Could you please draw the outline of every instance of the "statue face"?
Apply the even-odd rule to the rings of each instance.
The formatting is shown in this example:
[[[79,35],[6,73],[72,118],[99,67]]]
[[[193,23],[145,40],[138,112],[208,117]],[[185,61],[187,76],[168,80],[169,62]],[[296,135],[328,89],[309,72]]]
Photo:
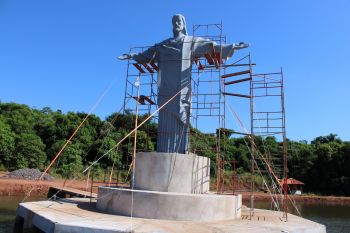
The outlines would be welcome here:
[[[173,30],[177,32],[181,32],[183,31],[185,26],[183,21],[180,17],[176,16],[175,16],[172,21],[173,25]]]

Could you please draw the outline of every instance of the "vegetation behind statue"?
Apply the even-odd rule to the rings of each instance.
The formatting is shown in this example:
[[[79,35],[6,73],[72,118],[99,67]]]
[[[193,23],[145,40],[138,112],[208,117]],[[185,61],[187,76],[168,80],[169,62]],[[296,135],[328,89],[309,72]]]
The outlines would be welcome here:
[[[69,112],[65,114],[60,111],[53,111],[49,108],[44,108],[40,110],[29,108],[29,106],[12,103],[0,103],[0,165],[3,170],[14,170],[20,168],[45,168],[69,137],[87,113],[79,113]],[[318,137],[310,143],[303,141],[289,141],[289,175],[306,183],[305,191],[324,194],[350,195],[350,142],[345,142],[337,138],[335,134]],[[79,177],[80,171],[97,158],[111,148],[116,142],[133,129],[134,115],[128,113],[124,115],[115,113],[103,120],[93,114],[81,129],[50,172],[51,174],[66,177]],[[232,138],[227,134],[221,141],[226,149],[224,153],[225,160],[238,160],[238,172],[242,174],[250,170],[249,152],[243,138]],[[98,174],[102,177],[105,170],[111,167],[114,161],[117,171],[126,174],[128,166],[131,162],[131,155],[133,138],[129,138],[117,151],[113,151],[108,157],[101,160],[94,170]],[[215,136],[206,134],[196,131],[191,138],[191,152],[201,147],[197,154],[211,158],[211,166],[212,176],[216,176],[215,151],[216,142]],[[137,141],[138,150],[147,151],[154,151],[156,147],[157,125],[153,123],[147,123],[139,129]],[[272,153],[280,150],[282,144],[273,137],[267,137],[265,141]],[[263,146],[262,139],[257,141],[258,148]],[[141,122],[146,116],[140,116]]]

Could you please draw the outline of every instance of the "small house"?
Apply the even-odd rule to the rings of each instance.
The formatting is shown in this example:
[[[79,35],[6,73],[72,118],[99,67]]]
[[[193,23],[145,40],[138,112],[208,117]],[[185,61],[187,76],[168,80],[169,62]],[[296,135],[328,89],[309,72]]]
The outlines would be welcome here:
[[[286,184],[288,186],[288,190],[287,188],[289,194],[301,195],[302,191],[302,186],[305,185],[304,183],[300,181],[293,178],[288,178],[286,182],[285,179],[280,180],[280,183],[283,188],[284,188]]]

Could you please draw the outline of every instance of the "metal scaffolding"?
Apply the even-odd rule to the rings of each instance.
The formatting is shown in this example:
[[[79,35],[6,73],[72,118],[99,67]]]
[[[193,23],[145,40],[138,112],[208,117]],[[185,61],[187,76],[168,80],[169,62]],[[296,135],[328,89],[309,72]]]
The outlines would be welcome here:
[[[270,191],[272,195],[283,197],[281,198],[272,199],[278,210],[283,210],[283,217],[287,220],[287,210],[288,193],[287,186],[280,185],[287,179],[287,148],[285,119],[284,96],[283,71],[272,73],[254,74],[252,68],[255,64],[251,63],[250,55],[240,60],[240,62],[246,61],[249,68],[221,76],[226,80],[234,76],[234,80],[226,81],[224,84],[229,86],[244,82],[249,82],[249,94],[235,93],[227,91],[223,95],[249,99],[250,108],[250,131],[238,132],[234,131],[233,133],[243,135],[249,138],[249,142],[251,158],[251,175],[250,179],[251,183],[250,190],[250,219],[254,214],[254,193],[256,192],[255,181],[257,175],[264,177],[265,181],[266,189]],[[276,150],[272,151],[266,143],[270,138],[274,137],[281,142]],[[235,171],[231,177],[233,183],[238,181],[238,177]],[[237,188],[237,184],[231,186],[234,187],[233,193],[244,190]],[[280,203],[283,208],[278,208]],[[238,102],[233,99],[232,102]],[[225,164],[224,160],[221,164]]]
[[[270,73],[254,74],[251,81],[251,90],[252,100],[251,118],[252,124],[251,129],[253,135],[259,136],[266,141],[271,135],[281,142],[277,151],[271,151],[267,145],[263,145],[263,147],[255,152],[256,156],[255,161],[256,169],[252,169],[255,173],[257,169],[261,174],[272,174],[273,178],[270,183],[270,187],[275,187],[280,190],[275,194],[281,194],[282,196],[281,200],[275,200],[280,201],[284,215],[283,216],[287,221],[287,215],[288,209],[287,205],[288,199],[288,193],[287,186],[282,184],[288,180],[287,151],[287,144],[285,118],[284,93],[284,87],[283,72],[281,68],[280,72]]]
[[[193,139],[198,136],[198,129],[209,122],[212,128],[212,132],[205,132],[216,136],[216,189],[217,193],[227,192],[225,183],[228,177],[231,183],[227,186],[232,188],[233,195],[240,191],[250,191],[250,217],[254,216],[254,206],[255,178],[257,174],[264,176],[272,173],[275,181],[271,180],[270,186],[280,186],[282,180],[287,178],[287,144],[286,137],[283,80],[283,72],[260,74],[254,74],[250,54],[229,63],[221,58],[222,51],[216,51],[212,45],[210,52],[206,53],[204,57],[197,57],[192,53],[193,63],[192,67],[191,94],[191,115],[190,120],[192,129],[188,132]],[[158,91],[157,80],[158,65],[154,62],[139,64],[129,59],[127,67],[127,74],[125,88],[124,113],[143,114],[149,115],[157,109],[157,95]],[[243,186],[239,184],[240,177],[235,168],[241,165],[235,160],[225,161],[223,153],[226,148],[222,148],[221,137],[227,134],[234,134],[241,135],[249,140],[248,145],[251,156],[250,160],[251,164],[250,187]],[[249,104],[249,120],[250,130],[230,130],[226,128],[227,103],[236,103],[237,98],[246,99]],[[208,39],[221,46],[226,43],[226,38],[223,34],[223,24],[193,25],[193,36]],[[274,154],[267,150],[262,151],[257,145],[259,140],[264,140],[271,136],[280,137],[283,154]],[[287,195],[286,185],[283,189],[282,207],[285,219],[287,220]],[[199,153],[203,148],[196,145],[190,145],[189,153]],[[136,53],[144,51],[148,47],[132,47],[128,53]],[[241,84],[245,84],[245,93],[240,90],[234,89]],[[279,99],[277,104],[270,104],[270,98]],[[159,120],[156,114],[152,119],[155,124]]]
[[[225,97],[221,94],[225,91],[225,87],[221,78],[221,74],[225,73],[226,66],[225,65],[225,61],[221,59],[221,51],[215,51],[213,46],[210,53],[205,54],[205,58],[194,58],[195,65],[192,70],[192,85],[193,89],[192,96],[192,105],[191,109],[192,113],[192,124],[196,129],[200,128],[200,121],[209,122],[207,121],[213,122],[214,128],[211,133],[216,134],[216,162],[217,166],[216,173],[217,177],[216,182],[216,189],[218,193],[221,188],[221,177],[222,179],[220,164],[222,159],[221,156],[221,145],[220,141],[221,137],[220,129],[225,128]],[[194,25],[193,28],[193,36],[200,37],[213,41],[219,45],[226,44],[226,36],[223,36],[223,26],[221,22],[220,24]],[[201,148],[194,145],[191,147],[193,148],[192,152],[195,153],[203,148]],[[195,133],[189,136],[196,137]]]

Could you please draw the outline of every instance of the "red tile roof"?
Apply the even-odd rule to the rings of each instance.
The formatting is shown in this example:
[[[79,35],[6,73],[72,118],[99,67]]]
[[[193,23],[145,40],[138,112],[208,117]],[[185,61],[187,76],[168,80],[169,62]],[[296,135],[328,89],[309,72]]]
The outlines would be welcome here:
[[[287,184],[290,185],[304,185],[304,183],[293,178],[288,178],[287,180]],[[285,183],[285,179],[281,180],[280,181],[281,185],[283,185]]]

